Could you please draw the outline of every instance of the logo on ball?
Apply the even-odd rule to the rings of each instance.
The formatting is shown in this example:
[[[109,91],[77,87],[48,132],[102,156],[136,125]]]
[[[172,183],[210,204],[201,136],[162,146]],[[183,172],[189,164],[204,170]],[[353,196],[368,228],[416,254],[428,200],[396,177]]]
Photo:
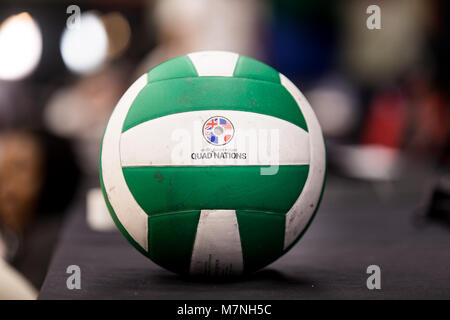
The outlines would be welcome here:
[[[218,146],[225,145],[230,142],[233,137],[234,133],[234,128],[230,120],[224,117],[219,116],[215,116],[208,119],[203,126],[203,135],[206,140],[211,144]]]

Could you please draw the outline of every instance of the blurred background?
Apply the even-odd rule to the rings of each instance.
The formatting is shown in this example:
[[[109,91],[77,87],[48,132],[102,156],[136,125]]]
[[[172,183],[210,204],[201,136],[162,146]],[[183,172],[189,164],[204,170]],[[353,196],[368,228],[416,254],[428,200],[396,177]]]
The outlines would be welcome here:
[[[326,138],[329,179],[339,179],[340,183],[368,183],[373,185],[374,196],[395,201],[395,190],[406,190],[416,184],[424,185],[422,213],[434,221],[449,224],[449,149],[450,3],[443,0],[349,0],[340,2],[328,0],[130,0],[36,1],[1,1],[0,6],[0,258],[0,298],[14,296],[12,288],[1,277],[14,280],[17,297],[34,298],[42,284],[66,213],[74,202],[94,196],[88,188],[98,187],[98,163],[100,143],[108,118],[120,96],[138,76],[167,59],[198,50],[229,50],[261,60],[292,79],[309,100],[319,119]],[[380,8],[380,29],[367,27],[372,15],[367,9],[373,3]]]

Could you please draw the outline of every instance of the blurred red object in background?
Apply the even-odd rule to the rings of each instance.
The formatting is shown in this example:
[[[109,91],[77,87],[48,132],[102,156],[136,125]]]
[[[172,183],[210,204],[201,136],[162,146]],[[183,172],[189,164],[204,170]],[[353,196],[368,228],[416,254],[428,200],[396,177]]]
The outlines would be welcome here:
[[[362,137],[362,144],[375,144],[393,148],[400,148],[404,141],[404,133],[407,125],[408,117],[407,101],[405,96],[398,90],[389,90],[376,95],[372,103],[369,107],[369,113],[364,131]]]

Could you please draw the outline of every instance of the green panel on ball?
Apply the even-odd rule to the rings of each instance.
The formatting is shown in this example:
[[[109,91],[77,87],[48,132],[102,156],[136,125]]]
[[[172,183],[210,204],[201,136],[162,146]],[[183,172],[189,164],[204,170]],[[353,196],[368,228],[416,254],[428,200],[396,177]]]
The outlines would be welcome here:
[[[192,211],[190,212],[182,212],[174,214],[168,214],[152,216],[148,218],[148,237],[149,255],[151,259],[163,267],[174,272],[181,273],[188,273],[190,267],[191,257],[200,215],[200,211]]]
[[[261,175],[261,166],[175,167],[124,167],[123,171],[125,179],[135,199],[144,211],[151,215],[161,213],[208,209],[237,209],[282,213],[286,213],[293,205],[302,191],[307,178],[309,169],[309,165],[291,165],[287,166],[280,166],[277,175]]]
[[[250,272],[255,271],[277,259],[283,253],[285,224],[285,215],[262,212],[253,212],[238,210],[236,212],[241,242],[244,264],[244,272]]]
[[[177,58],[176,58],[160,64],[149,71],[147,79],[148,83],[165,80],[172,79],[190,77],[194,77],[198,75],[190,59],[186,56],[182,56]]]
[[[270,67],[263,63],[245,56],[240,56],[237,62],[233,77],[246,78],[267,81],[276,83],[280,84],[280,76],[278,72],[274,69]]]
[[[230,77],[193,77],[195,78],[173,79],[151,83],[142,89],[134,101],[128,113],[122,129],[123,132],[143,122],[172,114],[185,112],[217,109],[218,110],[230,110],[252,112],[273,116],[290,122],[308,131],[304,117],[295,100],[283,86],[272,82]]]

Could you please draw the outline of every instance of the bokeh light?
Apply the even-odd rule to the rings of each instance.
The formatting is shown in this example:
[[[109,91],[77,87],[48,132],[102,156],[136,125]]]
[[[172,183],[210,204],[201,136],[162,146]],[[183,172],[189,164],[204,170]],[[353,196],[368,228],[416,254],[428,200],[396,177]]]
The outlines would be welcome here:
[[[39,62],[42,54],[42,35],[39,26],[27,11],[19,14],[11,16],[2,23],[0,27],[0,79],[7,80],[19,80],[27,76],[35,69]]]
[[[62,35],[60,47],[63,60],[67,67],[72,71],[76,73],[88,73],[96,70],[103,64],[107,56],[108,46],[108,37],[104,26],[100,18],[95,13],[87,12],[82,14],[78,25],[75,25],[70,28],[66,28]]]

